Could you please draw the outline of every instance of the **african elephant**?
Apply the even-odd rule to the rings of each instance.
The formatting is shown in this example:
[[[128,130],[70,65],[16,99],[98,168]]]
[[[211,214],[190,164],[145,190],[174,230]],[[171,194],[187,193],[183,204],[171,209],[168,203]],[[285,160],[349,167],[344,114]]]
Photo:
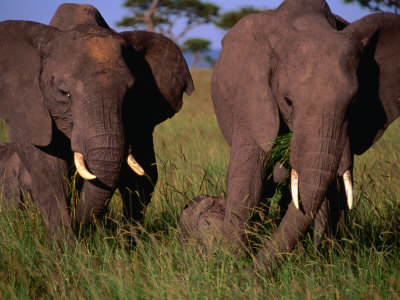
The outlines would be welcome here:
[[[125,216],[129,219],[141,218],[142,205],[146,204],[157,180],[152,134],[154,127],[179,111],[182,105],[182,97],[184,92],[190,95],[194,88],[190,73],[180,50],[171,40],[159,34],[142,31],[131,31],[118,33],[109,27],[95,7],[88,5],[64,4],[58,8],[49,26],[29,21],[5,21],[0,23],[0,116],[6,120],[12,145],[31,178],[31,193],[34,200],[43,211],[52,232],[62,229],[70,231],[71,225],[101,217],[107,204],[117,187],[122,194]],[[75,213],[75,219],[71,220],[66,196],[69,175],[74,168],[74,162],[79,173],[84,179]]]
[[[255,265],[271,269],[279,263],[284,253],[291,252],[315,219],[323,227],[328,217],[334,210],[342,194],[348,198],[348,205],[352,207],[352,171],[354,155],[363,153],[380,138],[385,130],[400,114],[400,16],[387,13],[372,14],[350,24],[332,14],[326,2],[322,0],[286,0],[277,9],[248,16],[242,19],[227,33],[222,42],[222,51],[215,66],[212,77],[212,99],[220,128],[230,147],[230,160],[227,172],[227,204],[224,225],[227,238],[235,243],[243,241],[242,231],[251,211],[265,195],[271,192],[272,180],[268,179],[265,171],[269,160],[269,151],[276,136],[292,132],[290,161],[292,201],[273,236],[261,249],[255,260]],[[342,192],[336,185],[337,179],[342,184]]]

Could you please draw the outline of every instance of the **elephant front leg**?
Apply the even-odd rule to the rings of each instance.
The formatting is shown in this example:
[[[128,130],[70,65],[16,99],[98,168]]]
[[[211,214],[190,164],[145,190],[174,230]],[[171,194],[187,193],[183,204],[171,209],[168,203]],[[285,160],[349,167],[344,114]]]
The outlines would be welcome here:
[[[124,165],[118,182],[118,188],[122,197],[123,203],[123,208],[124,216],[128,222],[142,222],[144,217],[145,210],[151,198],[155,185],[157,181],[158,175],[152,138],[142,139],[148,143],[143,142],[144,150],[137,147],[133,149],[132,154],[140,164],[146,173],[142,176],[137,175],[127,164]]]
[[[346,194],[345,191],[342,178],[337,178],[331,185],[328,189],[324,200],[316,216],[314,223],[314,229],[315,231],[314,236],[316,244],[320,243],[325,234],[328,238],[333,237],[338,238],[341,234],[344,229],[346,219],[345,216],[347,212]]]
[[[67,206],[68,176],[68,170],[66,161],[60,158],[51,155],[32,145],[18,149],[18,153],[24,165],[29,172],[31,181],[31,192],[33,200],[40,208],[43,212],[46,222],[53,235],[72,235],[71,225],[71,221]],[[27,151],[22,151],[22,149]]]
[[[137,175],[128,167],[124,167],[118,184],[118,188],[120,192],[123,202],[123,210],[124,216],[128,222],[142,222],[144,217],[145,210],[147,206],[151,199],[151,195],[154,189],[154,187],[157,177],[156,175],[150,176],[146,171],[146,175],[142,176]]]
[[[224,222],[224,230],[227,241],[235,248],[239,246],[244,247],[246,242],[245,235],[246,224],[253,210],[260,201],[262,197],[271,197],[274,192],[274,184],[272,180],[266,180],[266,171],[268,158],[268,154],[256,144],[251,141],[247,141],[242,138],[241,143],[233,143],[231,148],[230,161],[227,176],[227,201],[226,212]]]

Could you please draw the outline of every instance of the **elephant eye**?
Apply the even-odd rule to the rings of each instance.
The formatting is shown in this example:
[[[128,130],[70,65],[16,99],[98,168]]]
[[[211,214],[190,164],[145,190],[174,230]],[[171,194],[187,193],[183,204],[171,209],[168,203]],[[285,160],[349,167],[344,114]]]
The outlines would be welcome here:
[[[287,97],[284,98],[286,102],[289,106],[291,106],[293,105],[293,102]]]
[[[71,99],[71,94],[69,92],[62,90],[60,90],[61,94],[65,97],[69,97],[67,98]]]

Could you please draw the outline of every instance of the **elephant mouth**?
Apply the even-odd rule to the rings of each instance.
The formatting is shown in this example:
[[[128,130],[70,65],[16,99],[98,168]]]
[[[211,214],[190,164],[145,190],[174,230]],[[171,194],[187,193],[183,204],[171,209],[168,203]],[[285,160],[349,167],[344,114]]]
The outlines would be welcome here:
[[[76,169],[80,176],[85,179],[90,180],[96,179],[96,176],[94,175],[86,168],[84,156],[80,153],[78,152],[74,152],[74,161]],[[144,170],[140,165],[135,159],[132,154],[129,154],[127,158],[127,163],[129,166],[134,172],[140,176],[142,176],[145,174]]]
[[[350,171],[348,168],[342,176],[344,184],[347,201],[347,204],[350,210],[353,208],[353,185],[352,176]],[[299,175],[297,171],[293,168],[291,172],[291,189],[292,199],[294,204],[297,209],[299,209],[300,205],[299,188]]]

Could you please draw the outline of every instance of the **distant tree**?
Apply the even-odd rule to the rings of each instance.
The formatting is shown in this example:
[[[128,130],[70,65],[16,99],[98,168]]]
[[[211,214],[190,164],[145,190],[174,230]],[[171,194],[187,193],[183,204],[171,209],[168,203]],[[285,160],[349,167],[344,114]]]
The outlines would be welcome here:
[[[203,55],[202,58],[202,60],[206,62],[210,67],[214,67],[215,63],[216,63],[216,59],[210,55],[206,54],[208,55]]]
[[[344,3],[352,3],[356,2],[362,7],[368,8],[369,9],[373,11],[389,11],[399,15],[400,11],[400,0],[343,0]]]
[[[243,17],[253,13],[258,13],[262,11],[261,9],[258,9],[251,6],[245,6],[247,7],[242,7],[235,11],[229,11],[222,14],[219,17],[214,23],[217,26],[225,30],[229,30],[231,28]]]
[[[170,38],[177,43],[188,31],[194,27],[212,22],[218,15],[219,7],[215,4],[198,0],[125,0],[122,6],[129,8],[133,15],[125,17],[115,25],[122,27],[131,27],[137,29],[145,29],[149,31],[157,32],[161,33]],[[179,22],[179,26],[175,25]],[[178,32],[177,28],[181,28]],[[181,25],[183,21],[184,26]]]
[[[204,52],[208,50],[209,50],[209,46],[211,42],[209,40],[198,38],[192,38],[185,40],[183,44],[183,51],[192,53],[193,55],[194,60],[192,66],[194,68],[198,67],[198,66],[200,59],[200,53]]]

